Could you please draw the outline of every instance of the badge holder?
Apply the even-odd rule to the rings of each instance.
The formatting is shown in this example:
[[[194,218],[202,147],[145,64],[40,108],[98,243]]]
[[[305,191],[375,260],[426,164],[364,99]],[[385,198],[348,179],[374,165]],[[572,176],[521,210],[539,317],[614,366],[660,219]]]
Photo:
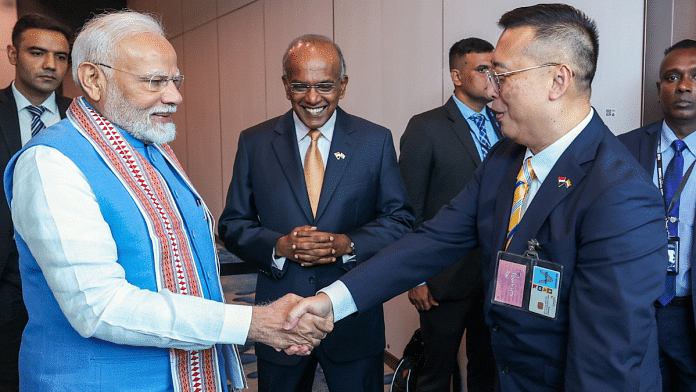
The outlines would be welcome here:
[[[542,316],[549,319],[556,319],[558,303],[563,266],[559,264],[553,263],[539,259],[536,250],[539,246],[537,240],[533,239],[528,242],[528,249],[523,256],[502,251],[498,252],[494,282],[494,294],[491,303]]]
[[[679,271],[679,237],[673,236],[668,236],[668,258],[667,275],[678,275]]]

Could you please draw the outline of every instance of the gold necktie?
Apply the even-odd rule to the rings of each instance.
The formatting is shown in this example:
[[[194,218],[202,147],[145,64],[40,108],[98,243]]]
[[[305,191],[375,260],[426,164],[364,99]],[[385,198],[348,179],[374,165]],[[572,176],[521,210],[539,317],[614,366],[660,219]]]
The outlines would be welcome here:
[[[516,231],[517,226],[521,219],[522,215],[522,207],[531,182],[535,175],[530,162],[530,157],[524,160],[524,162],[518,174],[514,195],[512,209],[509,222],[505,246],[505,250],[507,249]]]
[[[304,174],[309,198],[313,215],[315,218],[322,187],[324,174],[324,168],[322,158],[318,146],[318,140],[322,135],[320,131],[315,129],[309,131],[309,135],[312,139],[309,147],[306,152],[304,166]]]

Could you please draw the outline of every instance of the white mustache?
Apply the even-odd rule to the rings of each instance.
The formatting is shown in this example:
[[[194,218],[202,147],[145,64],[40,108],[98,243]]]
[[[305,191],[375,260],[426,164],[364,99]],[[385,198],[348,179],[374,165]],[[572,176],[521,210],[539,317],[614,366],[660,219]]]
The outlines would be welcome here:
[[[174,113],[178,110],[178,105],[169,105],[159,108],[154,108],[150,110],[148,114],[151,115],[157,113]]]

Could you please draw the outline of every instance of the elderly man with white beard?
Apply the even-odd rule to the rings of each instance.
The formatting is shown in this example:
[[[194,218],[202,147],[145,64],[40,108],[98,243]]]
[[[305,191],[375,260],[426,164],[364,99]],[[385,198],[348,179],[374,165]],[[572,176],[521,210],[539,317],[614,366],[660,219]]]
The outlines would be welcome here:
[[[333,327],[332,321],[315,317],[307,318],[299,328],[284,330],[285,313],[300,298],[290,294],[267,306],[225,305],[219,280],[212,217],[166,143],[174,139],[176,131],[171,118],[182,98],[178,90],[184,79],[177,66],[176,54],[156,19],[136,12],[126,11],[99,15],[88,21],[75,42],[72,56],[73,78],[85,95],[72,101],[65,120],[42,132],[12,159],[5,173],[5,187],[14,222],[29,321],[23,335],[19,363],[21,390],[117,391],[227,391],[229,380],[234,390],[246,386],[235,344],[258,340],[279,350],[300,344],[300,354],[308,354]]]

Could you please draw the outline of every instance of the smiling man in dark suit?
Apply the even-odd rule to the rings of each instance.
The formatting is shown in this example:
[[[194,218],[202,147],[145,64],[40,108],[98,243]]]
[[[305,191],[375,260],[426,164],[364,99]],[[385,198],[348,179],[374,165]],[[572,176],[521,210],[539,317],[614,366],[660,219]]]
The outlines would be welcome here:
[[[678,238],[679,247],[675,251],[677,268],[666,271],[667,279],[663,295],[655,302],[660,352],[660,363],[664,392],[679,391],[696,391],[696,337],[693,284],[696,280],[696,269],[692,266],[696,256],[696,248],[694,244],[694,225],[696,197],[696,178],[689,168],[696,159],[696,41],[687,38],[667,49],[660,68],[657,88],[664,119],[619,136],[621,140],[651,176],[656,186],[664,190],[666,213],[669,235]],[[674,185],[670,186],[670,168],[679,168]],[[681,163],[677,158],[676,147],[680,146]],[[676,189],[683,180],[684,185],[679,195]]]
[[[492,67],[491,59],[494,46],[480,38],[467,38],[454,43],[449,52],[450,73],[455,91],[445,105],[412,117],[401,139],[399,164],[416,217],[416,226],[434,217],[440,208],[462,191],[491,148],[502,136],[494,114],[487,105],[491,100],[487,93],[486,71]],[[467,391],[473,392],[494,390],[495,364],[490,345],[489,331],[483,320],[483,289],[480,270],[471,272],[468,265],[480,263],[481,253],[478,248],[456,264],[408,292],[409,301],[419,310],[421,331],[425,347],[425,361],[418,377],[418,391],[449,391],[453,373],[455,390],[459,390],[457,355],[464,331],[466,330],[467,376]]]
[[[493,54],[494,72],[490,72],[490,92],[501,129],[506,138],[493,147],[467,187],[432,219],[353,270],[314,297],[301,301],[287,318],[291,326],[296,316],[309,312],[339,320],[357,311],[359,315],[449,266],[479,245],[483,252],[482,272],[486,296],[484,309],[497,365],[499,385],[501,391],[656,391],[661,388],[654,302],[664,290],[667,249],[663,204],[659,193],[641,166],[611,132],[590,105],[591,85],[597,65],[598,39],[595,23],[579,10],[564,4],[542,4],[510,10],[498,22],[504,29]]]
[[[309,297],[412,229],[414,220],[400,173],[390,130],[349,114],[338,107],[348,82],[341,50],[326,37],[307,35],[292,41],[283,59],[285,93],[293,108],[285,114],[244,131],[240,135],[227,202],[219,223],[219,233],[227,248],[243,260],[259,267],[256,301],[261,303],[274,300],[288,293]],[[349,318],[336,325],[333,333],[308,357],[289,356],[262,344],[257,344],[259,391],[310,391],[317,362],[321,364],[330,392],[383,391],[383,351],[385,342],[382,306],[378,306],[361,315]]]
[[[56,20],[40,15],[30,14],[20,18],[13,28],[12,43],[7,46],[8,61],[16,68],[14,81],[6,88],[0,91],[0,137],[2,141],[0,148],[0,168],[3,172],[9,160],[32,136],[32,130],[50,126],[64,118],[71,99],[57,95],[55,91],[61,84],[68,67],[71,32],[69,28]],[[17,361],[22,332],[27,321],[27,314],[22,298],[17,248],[13,237],[14,233],[9,206],[3,202],[0,206],[0,335],[0,391],[18,390]],[[40,107],[39,119],[35,126],[32,111],[29,106]]]

